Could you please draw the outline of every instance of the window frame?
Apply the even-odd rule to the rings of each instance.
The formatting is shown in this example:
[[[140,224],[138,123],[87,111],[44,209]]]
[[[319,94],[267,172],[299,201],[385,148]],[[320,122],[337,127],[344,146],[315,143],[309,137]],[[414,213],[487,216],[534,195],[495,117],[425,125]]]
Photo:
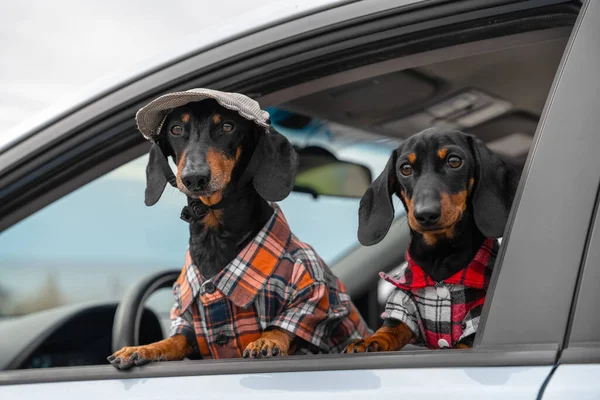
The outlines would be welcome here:
[[[566,315],[561,325],[553,327],[557,332],[551,341],[523,341],[523,335],[516,335],[513,341],[506,341],[502,324],[512,319],[504,307],[518,305],[517,301],[509,301],[515,294],[511,287],[511,277],[522,277],[518,266],[519,258],[528,259],[535,253],[523,245],[521,238],[529,238],[530,230],[516,216],[534,211],[540,200],[535,195],[537,178],[556,154],[557,148],[549,143],[548,137],[560,136],[557,128],[549,126],[564,115],[557,110],[566,99],[569,91],[564,88],[567,68],[572,75],[574,64],[581,63],[582,56],[579,35],[589,34],[582,27],[582,21],[586,22],[585,28],[589,30],[592,16],[584,11],[590,7],[588,2],[581,11],[567,46],[539,124],[518,191],[491,285],[491,301],[486,302],[487,317],[482,322],[484,327],[477,338],[478,348],[456,352],[433,352],[411,351],[392,353],[280,358],[261,362],[242,360],[217,360],[206,363],[187,361],[152,365],[129,372],[127,378],[269,372],[403,368],[536,365],[554,365],[559,345],[563,341],[567,320]],[[28,154],[39,153],[39,149],[52,143],[52,137],[58,132],[77,133],[72,140],[63,142],[74,148],[104,131],[104,135],[97,136],[99,143],[127,131],[134,133],[131,124],[127,119],[137,107],[160,91],[176,89],[183,80],[172,88],[165,87],[165,75],[190,65],[183,60],[180,65],[170,66],[97,101],[56,123],[0,157],[0,172],[14,156],[14,151],[30,148]],[[52,193],[8,214],[0,214],[0,229],[10,225],[56,198],[148,150],[148,144],[130,138],[128,142],[121,142],[101,159],[92,160],[95,164],[84,173],[80,171]],[[0,384],[109,379],[123,379],[122,373],[109,365],[78,368],[59,368],[37,371],[0,371]],[[481,12],[492,12],[484,7],[496,6],[495,12],[559,3],[555,1],[536,1],[512,2],[489,1],[476,3],[479,9],[467,11],[469,2],[457,2],[436,6],[437,1],[426,2],[428,12],[440,11],[443,6],[447,17],[427,22],[442,24],[481,16]],[[359,2],[302,18],[305,29],[328,14],[346,18],[367,9],[367,5]],[[575,288],[575,280],[566,273],[579,268],[579,263],[572,262],[560,276],[548,276],[546,280],[552,286],[559,286],[566,292]],[[267,42],[269,37],[285,37],[299,21],[292,21],[256,34]],[[0,182],[15,182],[20,173],[38,169],[46,160],[41,159],[38,164],[29,162],[26,167],[0,178]],[[580,234],[570,240],[569,256],[581,258]],[[214,49],[222,54],[244,43],[247,37]],[[572,211],[582,220],[591,211],[591,206]],[[64,148],[54,143],[50,157],[57,157]],[[403,11],[412,18],[418,17],[413,7],[406,7]],[[534,263],[536,269],[541,270],[547,264],[539,260]],[[146,89],[132,96],[135,84]],[[208,51],[195,57],[214,57],[214,52]],[[106,106],[112,102],[120,105],[119,110]],[[566,150],[574,151],[576,146],[567,142]],[[559,234],[550,235],[552,242],[560,240]],[[450,13],[462,7],[464,13],[456,15]],[[557,226],[555,221],[546,221],[546,227]],[[581,201],[590,201],[586,191]],[[381,1],[390,7],[392,2]]]

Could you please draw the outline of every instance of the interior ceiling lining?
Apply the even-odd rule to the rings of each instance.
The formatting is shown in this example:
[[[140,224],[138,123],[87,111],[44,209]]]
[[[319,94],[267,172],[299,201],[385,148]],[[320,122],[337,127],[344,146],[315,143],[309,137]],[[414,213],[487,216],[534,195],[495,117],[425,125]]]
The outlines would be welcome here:
[[[414,68],[377,75],[310,94],[285,103],[283,107],[294,111],[395,137],[404,137],[401,133],[385,128],[383,123],[409,116],[437,103],[454,94],[472,88],[479,89],[501,99],[505,99],[513,103],[513,110],[523,110],[536,122],[541,111],[567,41],[564,37],[554,38],[525,45],[515,45],[493,52],[482,52]]]
[[[391,115],[397,115],[399,110],[409,109],[416,103],[421,104],[436,94],[439,88],[438,81],[410,71],[399,71],[367,79],[337,88],[320,92],[293,101],[293,108],[307,111],[311,116],[348,124],[352,126],[371,126],[374,120],[379,120],[387,118]]]

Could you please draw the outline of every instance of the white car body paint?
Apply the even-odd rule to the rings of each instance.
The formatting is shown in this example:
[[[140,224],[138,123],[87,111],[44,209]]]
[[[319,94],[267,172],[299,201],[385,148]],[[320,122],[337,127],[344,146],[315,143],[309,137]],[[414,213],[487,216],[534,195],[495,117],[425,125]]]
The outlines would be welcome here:
[[[563,399],[567,398],[576,400],[600,399],[600,365],[596,364],[577,364],[573,365],[561,365],[556,369],[545,390],[542,399],[547,400]]]
[[[67,398],[83,398],[87,400],[122,399],[174,399],[227,399],[264,400],[275,399],[296,400],[315,399],[342,400],[387,399],[441,399],[447,400],[482,399],[490,400],[499,399],[534,399],[552,367],[507,367],[404,369],[333,371],[237,375],[225,375],[140,379],[131,379],[0,386],[0,399],[30,399],[63,400]]]

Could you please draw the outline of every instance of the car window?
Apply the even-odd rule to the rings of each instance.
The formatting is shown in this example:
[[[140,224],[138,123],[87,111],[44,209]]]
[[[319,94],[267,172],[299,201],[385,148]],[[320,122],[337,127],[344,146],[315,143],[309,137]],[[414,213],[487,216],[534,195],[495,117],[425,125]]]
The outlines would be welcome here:
[[[154,207],[146,207],[143,202],[147,154],[122,166],[60,199],[0,234],[0,315],[6,317],[26,314],[62,305],[94,300],[102,301],[119,300],[128,287],[143,277],[156,271],[181,268],[189,238],[188,225],[179,218],[186,198],[178,191],[168,185],[159,202]],[[308,194],[294,192],[280,204],[295,234],[302,240],[311,243],[325,261],[330,262],[356,244],[358,198],[342,198],[323,196],[315,198]],[[310,126],[300,129],[275,125],[295,143],[320,143],[325,145],[340,158],[361,163],[369,167],[374,178],[384,165],[394,144],[352,143],[322,139],[321,134],[326,135],[327,125],[314,120]],[[172,302],[169,291],[151,298],[150,305],[166,319]],[[313,138],[307,142],[305,135],[309,135]]]

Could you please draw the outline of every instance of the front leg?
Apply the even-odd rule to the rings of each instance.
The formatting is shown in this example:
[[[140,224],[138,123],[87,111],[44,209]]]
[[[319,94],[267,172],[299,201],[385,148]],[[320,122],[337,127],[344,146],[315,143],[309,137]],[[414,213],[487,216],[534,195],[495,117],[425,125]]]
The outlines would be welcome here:
[[[295,336],[287,331],[277,328],[273,328],[263,332],[260,338],[247,346],[243,354],[243,358],[267,358],[277,356],[283,356],[287,355],[291,344]]]
[[[171,337],[161,341],[147,345],[134,347],[125,347],[115,353],[107,358],[110,363],[115,367],[122,370],[130,368],[135,365],[143,365],[155,361],[172,361],[181,360],[192,353],[192,349],[185,336],[180,334]]]
[[[463,338],[456,344],[455,348],[458,349],[465,349],[472,348],[474,343],[475,333]]]
[[[369,338],[357,340],[352,343],[345,349],[344,353],[378,352],[396,351],[401,349],[412,340],[413,336],[412,332],[405,323],[396,320],[388,319],[390,320],[385,320],[383,326],[379,329]]]

